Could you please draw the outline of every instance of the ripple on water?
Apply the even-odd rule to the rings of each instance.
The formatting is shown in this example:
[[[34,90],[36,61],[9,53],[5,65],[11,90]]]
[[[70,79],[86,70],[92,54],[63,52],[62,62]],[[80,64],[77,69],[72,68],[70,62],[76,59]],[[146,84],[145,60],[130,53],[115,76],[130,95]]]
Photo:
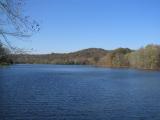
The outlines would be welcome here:
[[[160,118],[160,86],[160,76],[159,72],[153,72],[135,70],[127,69],[116,69],[98,68],[89,66],[55,65],[15,65],[5,68],[0,68],[0,91],[1,95],[0,100],[0,118],[3,120],[159,120]]]

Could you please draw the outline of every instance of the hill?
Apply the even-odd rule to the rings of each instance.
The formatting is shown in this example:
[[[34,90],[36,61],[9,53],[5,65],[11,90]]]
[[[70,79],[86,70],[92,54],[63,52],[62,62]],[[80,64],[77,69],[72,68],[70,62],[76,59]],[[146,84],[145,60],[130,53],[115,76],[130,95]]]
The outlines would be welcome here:
[[[33,64],[33,63],[50,64],[96,64],[103,56],[107,55],[108,51],[100,48],[87,48],[89,49],[84,49],[79,51],[68,53],[60,53],[44,54],[39,55],[33,54],[21,54],[11,55],[11,59],[12,58],[14,63],[28,63]]]
[[[160,69],[160,45],[156,45],[150,44],[152,45],[147,45],[147,46],[138,50],[134,50],[134,51],[128,48],[120,48],[113,50],[106,50],[99,48],[92,48],[84,49],[79,51],[68,53],[56,53],[39,55],[23,54],[15,54],[10,56],[13,62],[16,63],[21,63],[40,64],[72,64],[95,65],[109,67],[128,67],[142,69],[150,69],[155,70]]]

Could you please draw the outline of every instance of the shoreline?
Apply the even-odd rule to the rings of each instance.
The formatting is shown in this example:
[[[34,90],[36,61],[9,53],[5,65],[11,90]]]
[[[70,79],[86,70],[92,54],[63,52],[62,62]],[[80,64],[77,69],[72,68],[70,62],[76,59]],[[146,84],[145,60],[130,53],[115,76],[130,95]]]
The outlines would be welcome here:
[[[18,65],[23,64],[28,65],[26,64],[31,65],[39,65],[37,64],[44,65],[69,65],[67,66],[72,65],[78,65],[91,66],[100,68],[104,68],[117,69],[131,69],[143,71],[160,71],[160,69],[156,69],[142,68],[137,68],[126,66],[122,66],[118,67],[112,66],[98,65],[88,64],[58,64],[44,63],[12,63],[14,64],[9,64],[1,65],[0,63],[0,68],[2,66],[3,68],[3,66]]]

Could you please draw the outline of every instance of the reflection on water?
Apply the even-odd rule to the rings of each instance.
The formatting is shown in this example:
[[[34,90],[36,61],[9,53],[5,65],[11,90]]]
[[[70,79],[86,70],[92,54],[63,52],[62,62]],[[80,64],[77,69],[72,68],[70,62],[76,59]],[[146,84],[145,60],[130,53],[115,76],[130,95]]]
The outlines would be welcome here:
[[[3,120],[160,120],[160,72],[147,71],[143,71],[127,69],[116,69],[98,68],[89,66],[67,65],[15,65],[4,68],[0,68],[0,118]]]

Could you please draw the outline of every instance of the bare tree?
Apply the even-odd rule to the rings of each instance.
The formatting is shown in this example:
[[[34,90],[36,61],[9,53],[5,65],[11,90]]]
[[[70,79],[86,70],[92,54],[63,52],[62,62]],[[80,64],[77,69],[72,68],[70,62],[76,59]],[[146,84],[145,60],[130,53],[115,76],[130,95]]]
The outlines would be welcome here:
[[[9,42],[7,38],[9,37],[7,36],[22,37],[29,37],[35,32],[40,30],[39,24],[35,21],[34,20],[30,20],[30,17],[28,16],[24,16],[22,11],[23,11],[22,9],[25,3],[25,0],[0,0],[0,35],[11,49],[12,47]]]

